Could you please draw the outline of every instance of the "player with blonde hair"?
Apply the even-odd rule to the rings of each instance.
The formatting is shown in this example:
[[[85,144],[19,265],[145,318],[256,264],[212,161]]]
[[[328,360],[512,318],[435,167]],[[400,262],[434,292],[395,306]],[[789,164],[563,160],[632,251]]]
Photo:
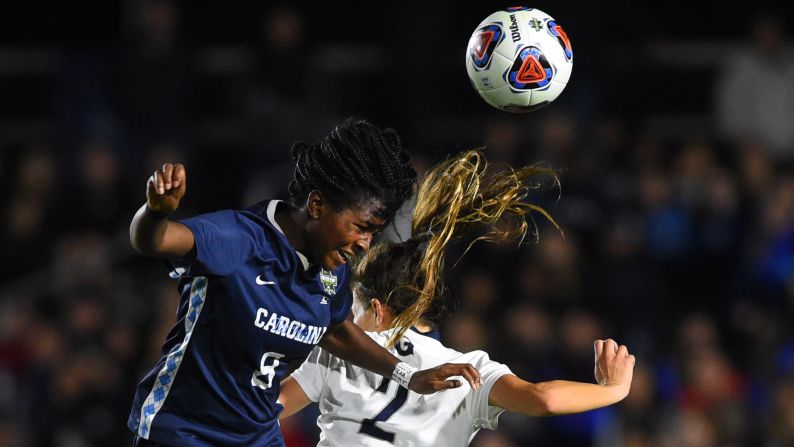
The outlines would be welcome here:
[[[635,360],[625,347],[610,339],[595,341],[595,384],[558,380],[533,384],[515,376],[506,365],[492,361],[484,351],[461,353],[408,328],[425,326],[425,317],[443,293],[442,275],[446,248],[452,239],[499,241],[524,238],[530,228],[537,229],[529,218],[532,212],[539,213],[556,226],[556,222],[542,207],[524,201],[531,188],[538,187],[529,180],[539,175],[556,176],[552,170],[534,166],[487,175],[485,158],[480,151],[467,151],[432,169],[421,185],[412,221],[413,237],[401,243],[381,242],[374,247],[354,265],[354,321],[374,340],[405,362],[419,368],[427,368],[446,362],[469,363],[479,369],[483,385],[474,390],[463,381],[460,388],[429,395],[420,395],[337,357],[319,346],[315,348],[301,367],[282,383],[279,401],[284,407],[283,418],[295,413],[313,401],[319,403],[320,446],[460,446],[467,445],[480,428],[495,429],[500,412],[505,410],[536,416],[583,412],[616,403],[628,395]],[[505,223],[503,218],[511,218],[513,222]]]

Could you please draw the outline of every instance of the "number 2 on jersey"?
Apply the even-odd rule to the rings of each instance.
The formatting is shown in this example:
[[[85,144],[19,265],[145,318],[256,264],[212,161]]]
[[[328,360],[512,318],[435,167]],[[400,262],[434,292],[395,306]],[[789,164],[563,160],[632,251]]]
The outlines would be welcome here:
[[[384,430],[375,425],[376,422],[382,422],[388,419],[405,404],[408,396],[408,389],[398,385],[396,396],[373,418],[369,418],[362,420],[359,432],[388,442],[393,443],[395,438],[395,433]],[[389,377],[384,379],[375,391],[386,394],[390,381]]]

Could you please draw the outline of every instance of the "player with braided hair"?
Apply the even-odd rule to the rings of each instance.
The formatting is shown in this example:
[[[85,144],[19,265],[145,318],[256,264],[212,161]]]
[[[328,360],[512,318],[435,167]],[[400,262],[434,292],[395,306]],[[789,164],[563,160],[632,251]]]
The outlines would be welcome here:
[[[164,258],[171,263],[181,296],[176,322],[163,347],[161,359],[139,384],[127,426],[136,434],[136,446],[280,446],[284,444],[276,417],[283,408],[277,400],[280,385],[289,361],[304,358],[317,343],[336,355],[380,375],[390,377],[414,391],[424,394],[461,385],[445,378],[461,374],[477,388],[480,374],[469,364],[449,364],[421,371],[403,362],[369,338],[347,318],[352,304],[349,264],[368,250],[374,235],[389,223],[397,209],[412,194],[417,176],[395,132],[378,128],[367,121],[348,119],[315,145],[297,144],[292,148],[296,164],[294,178],[289,186],[291,201],[266,200],[244,210],[225,210],[176,221],[168,219],[185,195],[187,176],[182,164],[166,164],[147,181],[147,200],[132,220],[130,231],[131,245],[142,254]]]
[[[383,206],[376,209],[380,218],[390,221],[398,208],[412,194],[416,176],[412,169],[408,155],[404,151],[392,152],[387,148],[402,147],[398,135],[391,129],[382,130],[370,125],[356,125],[354,121],[350,120],[333,130],[329,136],[312,147],[302,142],[296,143],[291,150],[296,163],[295,175],[288,187],[294,205],[301,206],[311,191],[316,190],[323,191],[326,199],[338,209],[362,203],[372,198],[377,198]]]
[[[315,348],[301,367],[282,383],[280,400],[285,408],[280,417],[287,417],[314,401],[319,403],[320,446],[400,446],[429,447],[466,446],[480,428],[495,429],[498,416],[505,409],[529,415],[548,415],[581,412],[619,402],[629,393],[635,359],[625,348],[608,339],[595,341],[595,384],[558,380],[539,383],[527,382],[513,375],[507,366],[490,360],[487,352],[475,351],[463,354],[419,333],[443,292],[444,249],[452,239],[499,241],[511,239],[524,240],[529,228],[537,238],[536,228],[529,218],[530,213],[538,213],[557,226],[545,209],[525,201],[528,192],[536,185],[529,180],[538,175],[556,176],[553,171],[535,166],[499,172],[486,177],[486,163],[481,151],[469,151],[452,158],[431,170],[420,187],[412,221],[412,237],[401,243],[381,242],[359,259],[354,268],[354,321],[376,341],[407,362],[419,368],[428,368],[448,361],[473,363],[479,370],[484,384],[477,389],[461,388],[428,396],[420,396],[361,369],[319,347]],[[512,224],[501,225],[502,218],[512,218]],[[418,331],[407,330],[417,325]]]

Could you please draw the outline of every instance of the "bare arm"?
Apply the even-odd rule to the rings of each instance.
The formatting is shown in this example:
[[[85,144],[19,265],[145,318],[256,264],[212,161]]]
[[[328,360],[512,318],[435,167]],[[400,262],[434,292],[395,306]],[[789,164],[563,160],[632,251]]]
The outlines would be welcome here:
[[[559,380],[537,383],[531,383],[511,375],[502,376],[493,386],[489,396],[489,404],[511,411],[533,416],[545,416],[583,412],[607,406],[618,402],[627,396],[630,388],[635,360],[634,356],[629,354],[625,346],[619,346],[612,339],[604,341],[599,340],[595,342],[596,360],[595,373],[597,384]]]
[[[285,380],[281,382],[280,388],[280,392],[278,400],[284,408],[278,419],[284,419],[298,412],[307,406],[311,401],[297,381],[292,376],[288,376]]]
[[[344,322],[330,329],[320,342],[320,346],[342,359],[386,377],[391,377],[396,365],[401,361],[375,342],[350,320]],[[446,363],[435,368],[414,372],[409,385],[409,389],[422,394],[429,394],[439,390],[458,387],[462,384],[455,380],[445,380],[451,376],[461,375],[469,382],[473,389],[478,388],[481,381],[478,371],[471,364],[452,364]]]
[[[130,240],[133,247],[141,254],[165,258],[186,260],[195,257],[195,241],[192,232],[185,226],[177,222],[170,221],[167,217],[177,209],[180,202],[186,191],[186,173],[184,167],[180,164],[165,164],[162,169],[154,172],[147,182],[147,203],[137,211],[130,225]]]

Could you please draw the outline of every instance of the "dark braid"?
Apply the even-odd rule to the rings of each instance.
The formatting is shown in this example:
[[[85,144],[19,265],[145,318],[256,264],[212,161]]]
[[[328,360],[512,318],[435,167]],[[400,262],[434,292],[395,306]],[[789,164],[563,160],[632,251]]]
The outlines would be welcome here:
[[[410,162],[410,158],[403,149],[399,137],[392,129],[382,130],[366,120],[347,119],[333,130],[327,137],[312,145],[301,142],[295,144],[291,151],[296,164],[293,180],[289,183],[289,192],[294,205],[303,206],[309,193],[313,190],[319,190],[325,199],[336,209],[342,209],[376,199],[384,206],[382,217],[390,221],[402,203],[412,195],[417,175]]]

